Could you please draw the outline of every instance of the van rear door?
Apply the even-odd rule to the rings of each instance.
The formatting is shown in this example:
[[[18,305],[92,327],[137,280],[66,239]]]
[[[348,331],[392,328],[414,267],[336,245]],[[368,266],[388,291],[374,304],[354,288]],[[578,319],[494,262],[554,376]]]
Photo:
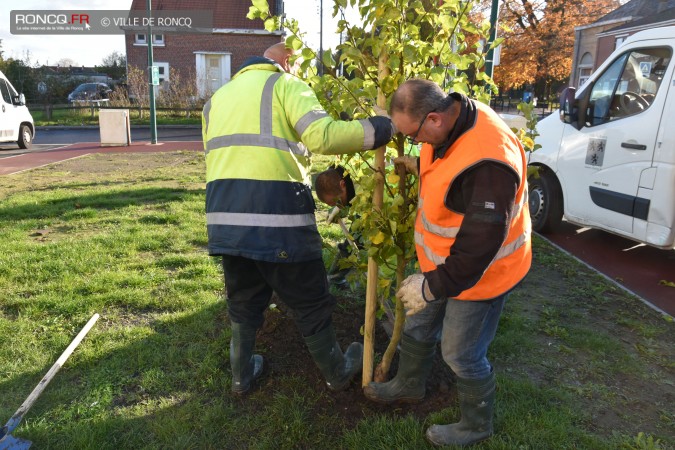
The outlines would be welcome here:
[[[657,135],[666,99],[669,82],[663,82],[667,67],[672,61],[672,49],[667,46],[631,49],[619,54],[585,90],[579,97],[588,99],[584,126],[579,130],[566,125],[558,161],[558,169],[568,194],[565,198],[565,214],[572,220],[601,228],[634,234],[634,219],[647,220],[651,194],[644,190],[638,195],[641,177],[652,167]]]

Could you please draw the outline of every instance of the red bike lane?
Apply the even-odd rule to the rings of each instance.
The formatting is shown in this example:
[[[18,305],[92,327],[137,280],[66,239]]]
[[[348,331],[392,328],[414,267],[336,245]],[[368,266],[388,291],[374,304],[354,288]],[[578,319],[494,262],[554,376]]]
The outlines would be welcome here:
[[[198,151],[203,151],[203,141],[169,141],[155,144],[148,142],[135,142],[127,146],[111,146],[103,147],[98,143],[89,142],[72,144],[57,149],[44,151],[33,151],[14,156],[10,156],[0,159],[0,175],[9,175],[75,158],[94,153],[127,153],[150,152],[168,152],[181,150]]]
[[[638,296],[648,303],[671,316],[675,316],[675,287],[668,286],[664,282],[675,283],[675,250],[662,250],[632,241],[600,230],[578,227],[564,221],[559,231],[542,236],[615,282]]]

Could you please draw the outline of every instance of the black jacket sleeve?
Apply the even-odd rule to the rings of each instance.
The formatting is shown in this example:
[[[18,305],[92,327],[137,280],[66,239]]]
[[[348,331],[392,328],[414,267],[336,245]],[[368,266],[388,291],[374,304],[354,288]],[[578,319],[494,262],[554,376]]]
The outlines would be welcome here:
[[[378,148],[382,146],[387,144],[392,138],[395,130],[389,117],[382,116],[374,116],[367,119],[372,125],[375,131],[375,137],[374,144],[373,148]]]

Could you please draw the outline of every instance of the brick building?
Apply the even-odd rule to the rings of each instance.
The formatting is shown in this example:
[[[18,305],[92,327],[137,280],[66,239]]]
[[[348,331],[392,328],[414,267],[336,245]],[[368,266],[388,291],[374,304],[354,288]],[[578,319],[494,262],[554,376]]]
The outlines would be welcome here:
[[[152,10],[179,11],[210,11],[213,18],[213,30],[211,34],[153,34],[152,39],[154,65],[159,67],[160,86],[170,82],[170,70],[177,70],[182,79],[196,79],[197,87],[200,96],[207,96],[229,80],[246,58],[257,55],[261,55],[267,47],[282,40],[282,31],[267,32],[261,20],[250,20],[246,18],[251,2],[250,0],[152,0]],[[147,31],[126,31],[126,43],[127,65],[146,69],[148,64]],[[283,11],[283,0],[268,0],[271,14],[276,15]],[[131,10],[146,11],[147,0],[133,0]]]
[[[675,25],[675,0],[630,0],[591,24],[575,28],[575,42],[570,80],[570,85],[579,88],[589,77],[628,36],[643,30],[657,27]]]

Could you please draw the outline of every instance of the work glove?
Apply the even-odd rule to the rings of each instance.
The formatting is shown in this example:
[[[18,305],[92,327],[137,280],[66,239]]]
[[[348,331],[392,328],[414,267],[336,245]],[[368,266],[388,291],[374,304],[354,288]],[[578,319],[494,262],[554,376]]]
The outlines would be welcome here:
[[[402,301],[406,310],[406,316],[414,315],[426,307],[428,303],[425,299],[432,300],[434,297],[430,290],[423,274],[419,273],[408,276],[401,284],[395,296]]]
[[[385,117],[390,118],[390,117],[386,110],[382,108],[377,105],[373,105],[373,110],[376,115]]]
[[[409,156],[405,155],[406,156],[402,156],[394,158],[393,161],[395,165],[403,165],[407,173],[417,176],[419,175],[418,170],[418,157]]]
[[[327,224],[336,223],[339,218],[340,214],[341,211],[339,207],[335,206],[329,210],[328,215],[326,220]]]

